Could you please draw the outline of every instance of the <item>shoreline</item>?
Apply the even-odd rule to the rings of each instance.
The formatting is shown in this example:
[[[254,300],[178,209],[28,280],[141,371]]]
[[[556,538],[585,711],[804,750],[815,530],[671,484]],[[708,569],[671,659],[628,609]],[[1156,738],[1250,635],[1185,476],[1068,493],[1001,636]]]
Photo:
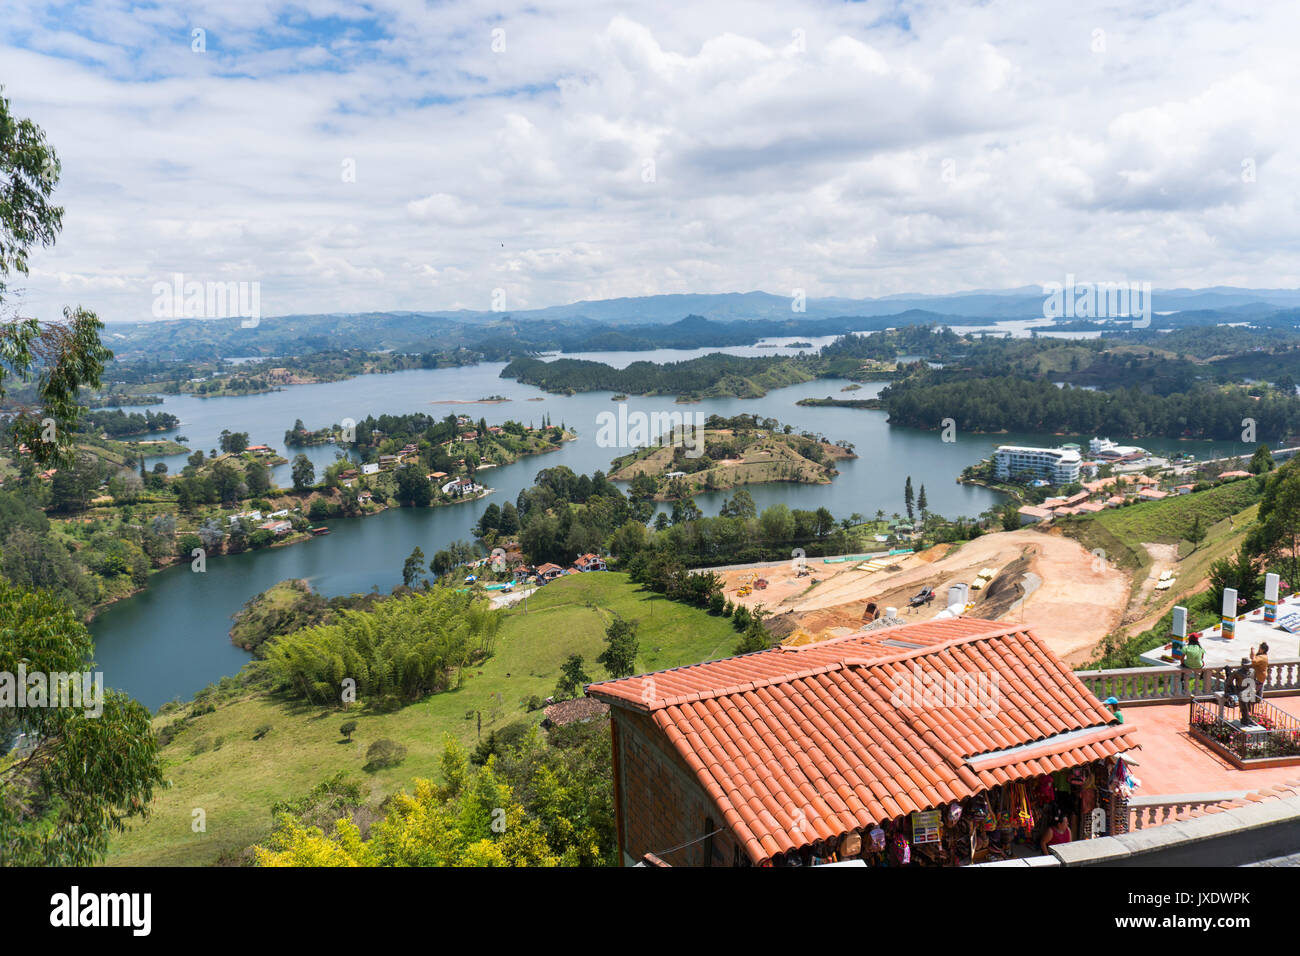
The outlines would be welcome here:
[[[145,584],[91,606],[82,622],[89,625],[105,610],[129,598],[137,596],[147,590],[149,586],[147,579]],[[260,551],[291,546],[326,536],[314,535],[309,532],[294,532],[285,538],[272,543],[265,548],[249,549],[236,553],[240,555],[255,551]],[[487,488],[474,496],[466,496],[450,501],[431,503],[425,508],[448,507],[482,500],[495,493],[497,489]],[[356,515],[322,520],[327,521],[362,519],[376,516],[389,510],[402,509],[401,505],[385,504]],[[177,565],[189,562],[191,558],[175,555],[167,563],[155,568],[150,568],[149,576],[170,570]],[[516,464],[525,458],[560,450],[557,446],[525,455],[508,464]],[[571,434],[570,437],[562,438],[561,442],[577,440],[577,434]],[[210,556],[218,558],[235,555],[224,552]]]

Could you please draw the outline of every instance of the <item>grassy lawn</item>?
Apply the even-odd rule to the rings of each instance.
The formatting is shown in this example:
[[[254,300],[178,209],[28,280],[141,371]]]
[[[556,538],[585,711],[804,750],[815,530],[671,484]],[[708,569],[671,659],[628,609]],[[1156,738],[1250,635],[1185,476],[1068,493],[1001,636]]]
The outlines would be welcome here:
[[[197,717],[164,749],[165,775],[173,785],[157,798],[153,817],[112,841],[108,865],[207,865],[224,852],[236,853],[266,837],[271,827],[270,807],[278,800],[299,796],[340,769],[368,783],[375,800],[408,786],[414,777],[437,777],[443,735],[448,733],[473,746],[481,714],[483,734],[519,719],[540,722],[541,711],[527,712],[523,702],[533,695],[544,698],[552,693],[563,661],[571,654],[581,654],[593,681],[607,677],[595,658],[604,649],[604,628],[614,613],[639,623],[639,671],[656,670],[731,655],[738,638],[729,621],[640,590],[620,572],[598,572],[564,577],[541,589],[522,607],[510,610],[498,636],[495,655],[469,674],[460,689],[437,694],[390,714],[320,708],[258,695],[221,705],[213,712]],[[370,774],[363,771],[366,748],[378,738],[393,739],[409,748],[404,764]],[[337,729],[349,718],[359,723],[351,743],[344,742]],[[196,808],[206,813],[206,832],[194,833],[191,826]],[[273,728],[262,740],[252,740],[259,727],[269,724]],[[156,727],[170,723],[179,715],[173,713],[157,718]]]

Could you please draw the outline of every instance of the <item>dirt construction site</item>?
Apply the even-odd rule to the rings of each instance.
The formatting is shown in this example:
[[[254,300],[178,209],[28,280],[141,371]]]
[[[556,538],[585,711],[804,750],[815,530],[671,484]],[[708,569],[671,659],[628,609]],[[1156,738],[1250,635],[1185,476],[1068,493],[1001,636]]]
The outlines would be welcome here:
[[[1075,540],[1031,530],[988,534],[960,546],[938,545],[919,553],[827,562],[820,557],[788,562],[719,571],[728,600],[752,609],[760,605],[772,615],[767,622],[774,635],[788,643],[804,643],[854,633],[893,606],[904,623],[929,619],[946,607],[950,585],[969,584],[967,616],[1021,623],[1034,630],[1066,663],[1084,664],[1103,637],[1117,626],[1129,596],[1130,582],[1126,572],[1099,562]],[[933,591],[933,599],[911,607],[911,600],[928,587]]]

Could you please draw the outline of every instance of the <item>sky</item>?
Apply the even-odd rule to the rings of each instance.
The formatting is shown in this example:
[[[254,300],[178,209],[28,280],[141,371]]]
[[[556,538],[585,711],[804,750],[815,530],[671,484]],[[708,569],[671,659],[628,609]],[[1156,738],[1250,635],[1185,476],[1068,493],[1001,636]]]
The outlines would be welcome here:
[[[22,313],[51,319],[66,305],[85,305],[110,322],[153,318],[160,281],[258,282],[262,314],[541,307],[581,300],[678,292],[762,291],[858,297],[1030,286],[1055,281],[1149,281],[1156,287],[1297,287],[1300,131],[1293,93],[1300,85],[1295,2],[1020,0],[1005,3],[657,2],[653,4],[295,0],[171,2],[0,0],[0,81],[15,113],[44,127],[64,166],[56,198],[67,210],[59,243],[34,255],[19,304]]]

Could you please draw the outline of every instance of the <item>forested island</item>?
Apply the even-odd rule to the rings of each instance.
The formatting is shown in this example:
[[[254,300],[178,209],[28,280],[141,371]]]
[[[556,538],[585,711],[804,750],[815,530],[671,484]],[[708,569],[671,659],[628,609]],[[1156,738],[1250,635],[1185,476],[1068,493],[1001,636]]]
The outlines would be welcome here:
[[[621,369],[593,361],[561,358],[548,362],[533,358],[515,358],[502,371],[500,376],[561,394],[605,390],[626,394],[649,395],[673,395],[688,399],[727,397],[756,398],[774,388],[809,381],[816,377],[815,360],[798,357],[743,357],[715,353],[694,359],[670,363],[635,362]]]
[[[832,442],[817,434],[797,433],[773,419],[746,414],[729,418],[714,415],[706,419],[703,429],[689,431],[684,437],[652,436],[660,442],[616,459],[611,463],[610,480],[631,482],[634,495],[660,501],[682,500],[700,492],[728,489],[743,485],[774,482],[827,483],[838,473],[834,466],[835,461],[855,457],[852,444]]]
[[[110,409],[90,410],[83,414],[81,424],[85,430],[111,438],[118,438],[171,430],[177,428],[181,422],[175,415],[165,412],[126,413],[120,409]]]

